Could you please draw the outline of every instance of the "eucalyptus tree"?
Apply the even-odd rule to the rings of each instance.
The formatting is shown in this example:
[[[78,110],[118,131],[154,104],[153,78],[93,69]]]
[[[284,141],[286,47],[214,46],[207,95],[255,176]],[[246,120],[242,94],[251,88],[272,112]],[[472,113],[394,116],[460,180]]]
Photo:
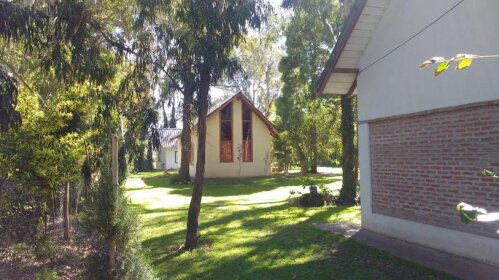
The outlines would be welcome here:
[[[341,27],[341,15],[338,1],[332,0],[289,0],[283,2],[283,6],[293,10],[290,22],[285,31],[286,39],[286,54],[280,61],[279,69],[282,74],[283,88],[283,95],[277,103],[277,111],[279,116],[278,123],[282,131],[286,131],[300,164],[302,173],[317,173],[317,166],[320,159],[325,160],[338,137],[335,131],[337,117],[336,113],[330,114],[330,107],[337,104],[317,99],[316,90],[322,70],[335,43]],[[330,125],[322,125],[318,123],[327,121]]]
[[[208,98],[210,86],[217,83],[220,79],[223,73],[227,73],[230,78],[236,69],[234,61],[230,59],[230,52],[239,45],[249,28],[259,28],[269,7],[260,0],[235,1],[237,0],[197,1],[184,1],[183,5],[184,11],[180,9],[177,15],[179,21],[186,24],[192,28],[190,43],[194,44],[193,52],[195,60],[193,64],[199,74],[199,90],[197,103],[198,123],[198,148],[195,179],[192,197],[189,208],[185,246],[188,249],[194,249],[198,244],[198,221],[201,205],[202,192],[204,180],[206,137],[206,122],[208,107]]]
[[[196,102],[198,121],[198,145],[195,180],[188,216],[185,249],[192,249],[197,246],[199,237],[198,232],[198,221],[201,205],[202,191],[204,183],[206,131],[206,120],[208,109],[208,99],[210,86],[216,84],[224,73],[231,77],[238,67],[231,57],[231,53],[242,41],[249,28],[259,28],[270,6],[262,0],[248,0],[244,1],[228,0],[210,0],[206,1],[182,0],[173,2],[163,1],[152,2],[148,1],[139,1],[142,5],[144,14],[148,13],[149,17],[158,18],[157,11],[169,19],[168,23],[160,26],[164,37],[179,55],[172,57],[175,61],[174,65],[181,67],[194,83],[197,94]],[[153,4],[159,4],[159,8]],[[191,82],[183,85],[191,85]]]
[[[278,69],[279,62],[285,53],[283,42],[283,31],[287,21],[283,16],[273,15],[258,32],[246,36],[245,40],[235,52],[235,56],[241,67],[241,71],[237,72],[233,80],[226,81],[229,85],[246,95],[267,118],[271,113],[271,106],[276,98],[280,95],[282,84],[281,79],[281,75]]]
[[[36,1],[31,5],[23,5],[18,2],[0,0],[0,43],[10,44],[36,65],[37,80],[29,80],[17,70],[25,65],[10,66],[5,60],[11,53],[0,55],[0,95],[3,101],[0,106],[2,124],[1,140],[14,145],[14,149],[2,149],[9,146],[1,145],[0,161],[5,161],[21,168],[7,170],[7,174],[24,183],[41,187],[57,185],[72,180],[82,168],[87,176],[95,166],[99,169],[106,164],[105,157],[111,134],[119,133],[123,143],[120,154],[120,167],[127,167],[127,155],[133,156],[136,143],[154,135],[157,116],[147,83],[144,79],[151,71],[147,32],[131,34],[133,20],[129,0],[99,1],[99,6],[93,1],[62,0],[58,1]],[[128,237],[117,242],[122,258],[115,260],[109,259],[109,263],[121,262],[119,267],[111,267],[111,271],[133,267],[127,245],[131,239],[127,227],[122,227],[123,231],[114,230],[120,225],[120,214],[127,204],[120,197],[110,196],[116,198],[97,208],[111,221],[105,228],[95,229],[108,241]],[[44,108],[39,110],[42,115],[23,119],[26,123],[22,125],[22,107],[39,104]],[[35,98],[33,103],[20,102],[16,104],[20,93]],[[109,194],[109,189],[104,186],[106,182],[101,182],[102,191]],[[49,86],[44,85],[44,81],[51,81]],[[37,111],[30,107],[29,112]]]

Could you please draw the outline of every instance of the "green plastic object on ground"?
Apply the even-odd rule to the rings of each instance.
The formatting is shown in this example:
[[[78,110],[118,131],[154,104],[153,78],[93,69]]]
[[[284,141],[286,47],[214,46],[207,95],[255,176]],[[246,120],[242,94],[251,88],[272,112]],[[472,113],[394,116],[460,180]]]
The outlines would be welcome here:
[[[466,210],[462,210],[461,209],[460,214],[461,221],[465,223],[466,224],[468,224],[476,220],[477,214],[477,210],[470,210],[472,211]]]
[[[459,213],[460,215],[461,221],[467,224],[468,224],[477,220],[477,217],[478,213],[483,214],[487,214],[486,210],[482,208],[474,207],[466,203],[462,202],[461,201],[458,205],[457,203],[456,209]]]

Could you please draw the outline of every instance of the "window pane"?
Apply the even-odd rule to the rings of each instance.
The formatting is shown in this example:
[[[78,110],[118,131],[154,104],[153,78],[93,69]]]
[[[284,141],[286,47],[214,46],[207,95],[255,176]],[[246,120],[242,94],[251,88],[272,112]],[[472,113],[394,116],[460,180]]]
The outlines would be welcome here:
[[[243,124],[243,140],[252,140],[251,129],[251,123],[248,121],[244,121]]]
[[[221,148],[220,155],[220,161],[223,162],[231,162],[233,161],[232,154],[232,141],[221,141],[220,150]]]
[[[222,109],[220,113],[221,115],[221,119],[224,120],[231,120],[232,118],[232,108],[231,104],[229,104],[224,108]]]
[[[243,120],[250,120],[251,118],[251,111],[247,105],[245,104],[243,104]]]
[[[248,162],[252,162],[253,160],[252,141],[243,141],[243,161]]]
[[[232,131],[231,122],[228,122],[224,121],[222,122],[221,123],[221,140],[232,140]]]

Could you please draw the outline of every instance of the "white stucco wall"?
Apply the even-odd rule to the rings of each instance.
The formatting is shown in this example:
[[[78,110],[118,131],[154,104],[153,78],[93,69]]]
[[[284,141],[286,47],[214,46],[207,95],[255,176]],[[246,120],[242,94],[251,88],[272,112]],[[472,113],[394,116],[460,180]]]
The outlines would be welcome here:
[[[433,66],[423,69],[418,68],[421,62],[434,56],[452,57],[459,53],[468,53],[484,55],[499,54],[499,0],[481,0],[477,1],[466,1],[421,34],[393,53],[358,75],[359,121],[410,113],[426,110],[499,99],[499,59],[482,59],[474,61],[469,69],[462,71],[448,70],[437,78],[433,77]],[[387,53],[429,24],[459,1],[455,0],[420,0],[416,1],[392,0],[358,65],[361,70]]]
[[[370,159],[369,120],[467,104],[495,100],[499,100],[499,59],[488,59],[476,60],[469,69],[460,72],[450,69],[437,78],[433,77],[433,66],[426,69],[418,68],[421,62],[434,56],[452,57],[458,53],[489,54],[499,54],[499,0],[481,0],[479,1],[465,1],[452,12],[414,39],[370,68],[361,72],[358,77],[359,135],[359,161],[361,173],[362,226],[367,229],[492,264],[499,265],[499,241],[495,239],[372,213],[371,163]],[[390,5],[372,38],[358,66],[361,70],[406,40],[453,6],[459,0],[420,0],[416,1],[392,0]]]
[[[235,99],[233,106],[233,162],[230,163],[220,162],[219,128],[220,126],[219,113],[217,112],[210,116],[207,121],[207,133],[205,174],[205,178],[238,177],[249,177],[266,176],[271,174],[270,157],[271,153],[272,137],[268,128],[264,122],[252,111],[253,149],[253,162],[248,162],[238,161],[238,146],[242,147],[242,101]],[[193,131],[194,149],[195,155],[197,155],[197,133]],[[196,158],[190,168],[191,177],[195,175],[195,170]]]
[[[159,151],[157,152],[158,154],[158,161],[156,161],[155,168],[158,169],[166,170],[173,169],[178,169],[180,165],[180,152],[175,148],[167,148],[161,147]],[[177,151],[177,159],[175,162],[175,154]]]

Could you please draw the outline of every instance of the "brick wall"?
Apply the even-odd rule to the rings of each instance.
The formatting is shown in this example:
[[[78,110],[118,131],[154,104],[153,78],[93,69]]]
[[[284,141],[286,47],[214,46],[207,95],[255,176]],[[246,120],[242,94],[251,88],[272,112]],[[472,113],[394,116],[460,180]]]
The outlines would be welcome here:
[[[499,182],[489,178],[480,177],[478,173],[485,168],[499,173],[499,102],[430,112],[397,118],[393,118],[369,122],[371,151],[372,185],[372,211],[376,213],[481,235],[499,239],[499,222],[489,223],[475,223],[467,225],[460,222],[455,206],[460,201],[485,208],[490,212],[499,212]]]

